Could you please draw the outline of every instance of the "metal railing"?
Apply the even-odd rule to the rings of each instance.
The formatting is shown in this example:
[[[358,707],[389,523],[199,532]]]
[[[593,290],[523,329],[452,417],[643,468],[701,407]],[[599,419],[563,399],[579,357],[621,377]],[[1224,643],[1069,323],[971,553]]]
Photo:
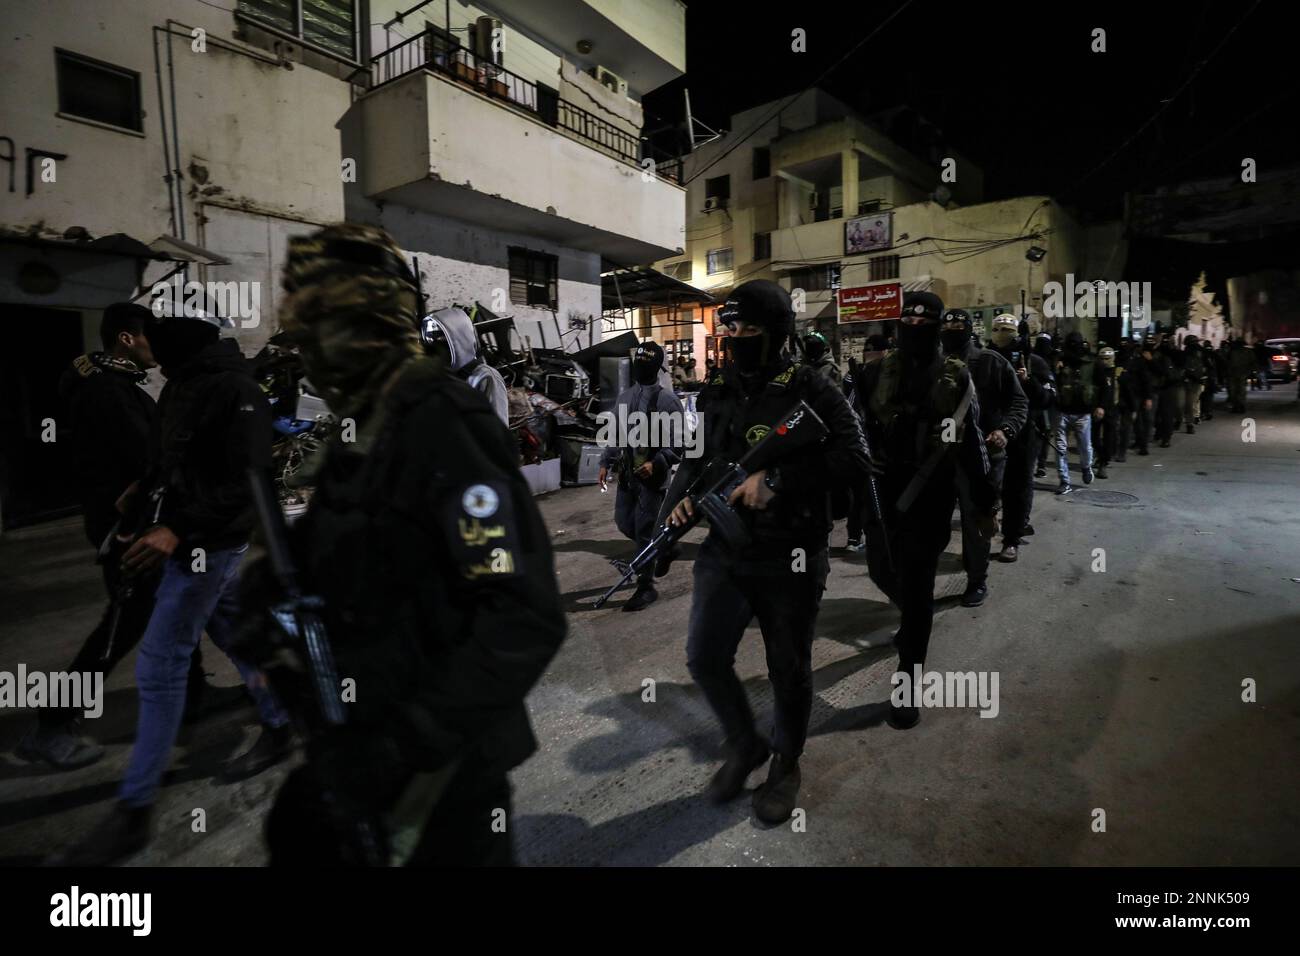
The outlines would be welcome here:
[[[418,71],[426,69],[440,73],[491,97],[525,110],[547,124],[628,164],[641,167],[646,158],[655,160],[651,171],[661,178],[680,184],[682,179],[682,161],[680,157],[667,157],[637,136],[559,97],[557,91],[528,80],[489,60],[479,57],[441,32],[428,29],[373,57],[368,76],[368,88],[372,90]]]

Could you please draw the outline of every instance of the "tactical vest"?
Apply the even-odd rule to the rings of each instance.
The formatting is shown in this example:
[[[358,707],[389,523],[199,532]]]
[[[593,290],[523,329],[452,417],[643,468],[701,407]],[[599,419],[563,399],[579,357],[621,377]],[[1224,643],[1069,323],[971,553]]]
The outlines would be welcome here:
[[[960,358],[950,355],[944,357],[941,372],[930,391],[928,408],[923,409],[910,406],[900,398],[903,371],[902,354],[896,349],[888,352],[882,357],[880,373],[869,401],[870,410],[875,418],[888,432],[903,413],[930,422],[925,445],[929,448],[945,447],[952,442],[953,436],[949,435],[949,442],[944,442],[944,422],[953,418],[965,392],[965,387],[962,383],[962,373],[967,366]],[[960,443],[965,427],[965,415],[956,423],[955,441]]]
[[[1091,409],[1096,407],[1096,391],[1094,359],[1086,356],[1076,370],[1067,364],[1063,365],[1057,375],[1057,391],[1060,405],[1063,409],[1085,407]]]

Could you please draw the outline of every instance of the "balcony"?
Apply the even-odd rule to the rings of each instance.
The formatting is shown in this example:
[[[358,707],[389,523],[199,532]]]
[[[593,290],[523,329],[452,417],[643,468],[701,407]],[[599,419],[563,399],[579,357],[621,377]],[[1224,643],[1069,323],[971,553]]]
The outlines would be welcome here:
[[[626,263],[648,262],[674,254],[681,244],[685,202],[680,159],[661,161],[648,155],[639,137],[560,98],[555,90],[523,78],[427,30],[373,58],[366,91],[355,106],[360,121],[361,187],[368,198],[393,202],[471,222],[487,222],[500,229],[534,235]],[[646,158],[656,159],[654,167],[642,167]]]

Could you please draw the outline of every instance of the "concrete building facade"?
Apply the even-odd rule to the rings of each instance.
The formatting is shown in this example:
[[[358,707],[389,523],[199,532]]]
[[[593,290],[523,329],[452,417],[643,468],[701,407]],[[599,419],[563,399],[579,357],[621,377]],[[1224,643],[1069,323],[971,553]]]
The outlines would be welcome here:
[[[232,329],[246,355],[256,353],[274,331],[281,267],[289,237],[344,218],[387,226],[418,265],[429,309],[475,301],[515,320],[521,345],[573,349],[600,339],[600,275],[606,263],[639,265],[672,254],[683,245],[684,193],[673,165],[643,163],[640,96],[685,70],[685,7],[677,0],[554,0],[544,7],[526,0],[439,0],[411,13],[415,0],[114,0],[89,6],[75,0],[14,0],[0,54],[8,85],[0,115],[0,155],[10,174],[0,191],[0,305],[7,321],[36,327],[27,338],[37,360],[0,368],[4,468],[0,473],[0,512],[7,519],[59,511],[67,489],[43,494],[60,461],[37,441],[38,423],[58,412],[51,380],[74,354],[97,347],[97,326],[105,305],[146,291],[155,280],[183,266],[188,281],[244,284],[256,288],[255,308]]]
[[[904,291],[933,290],[950,306],[971,310],[979,328],[1001,310],[1021,311],[1021,291],[1031,327],[1062,331],[1077,327],[1095,337],[1096,320],[1086,315],[1055,320],[1042,318],[1043,286],[1067,277],[1118,280],[1123,267],[1123,244],[1115,228],[1084,229],[1050,197],[1031,196],[984,203],[982,170],[957,152],[932,161],[913,154],[889,137],[892,113],[866,119],[835,98],[814,88],[779,110],[769,103],[731,117],[732,132],[701,147],[686,159],[687,209],[685,254],[658,262],[660,270],[722,298],[732,287],[752,278],[774,279],[792,291],[801,327],[826,332],[842,362],[861,348],[868,333],[888,333],[893,312],[881,305],[872,319],[853,321],[839,309],[840,290],[858,290],[853,297],[899,301]],[[712,306],[674,316],[647,316],[642,325],[680,350],[710,357],[716,351]],[[1025,257],[1032,246],[1043,252],[1035,261]]]

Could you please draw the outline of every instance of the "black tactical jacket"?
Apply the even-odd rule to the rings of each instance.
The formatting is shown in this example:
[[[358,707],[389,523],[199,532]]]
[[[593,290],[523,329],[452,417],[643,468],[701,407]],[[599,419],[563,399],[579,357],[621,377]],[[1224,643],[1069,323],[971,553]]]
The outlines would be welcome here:
[[[249,467],[265,468],[270,462],[271,419],[268,405],[234,339],[221,339],[169,374],[160,398],[151,447],[150,478],[144,487],[165,489],[158,521],[177,534],[185,551],[197,545],[213,551],[247,544],[255,522],[248,472]],[[137,496],[136,508],[149,508],[145,494]]]
[[[892,509],[933,451],[917,438],[940,427],[940,415],[928,405],[933,384],[942,373],[944,361],[937,351],[934,360],[921,366],[904,358],[900,395],[903,411],[894,422],[881,422],[871,413],[871,397],[881,377],[882,360],[863,364],[858,396],[858,409],[868,429],[873,454],[883,465],[880,493],[884,509]],[[981,411],[977,388],[966,413],[965,424],[956,447],[942,458],[926,483],[927,486],[955,488],[963,481],[970,490],[973,503],[980,509],[993,510],[1000,493],[993,480],[984,436],[979,426]],[[969,369],[962,369],[961,386],[971,379]]]
[[[697,404],[703,428],[703,456],[682,461],[664,503],[670,509],[684,496],[687,488],[711,461],[738,461],[757,440],[800,400],[806,402],[824,423],[830,433],[822,445],[767,469],[779,492],[764,511],[737,510],[746,519],[754,540],[739,564],[773,561],[789,565],[791,548],[800,546],[810,555],[826,550],[831,524],[831,492],[837,483],[857,485],[869,475],[870,463],[859,420],[840,389],[823,371],[787,360],[767,373],[769,379],[750,395],[743,388],[738,374],[729,368],[716,372],[702,388]]]
[[[388,411],[368,454],[337,438],[331,440],[307,514],[292,529],[292,547],[308,591],[324,598],[324,618],[341,678],[355,679],[356,701],[348,704],[348,746],[397,755],[382,772],[392,780],[414,771],[435,771],[463,759],[483,771],[503,772],[525,760],[536,748],[523,701],[559,648],[566,631],[548,533],[519,466],[514,441],[485,397],[432,359],[420,357],[405,367],[386,398]],[[266,587],[261,568],[248,576],[250,595]]]
[[[972,340],[960,357],[965,362],[973,377],[979,400],[981,430],[986,436],[994,430],[1001,430],[1010,442],[1025,428],[1028,418],[1028,401],[1015,372],[1008,360],[995,349],[979,347]]]
[[[104,352],[80,356],[64,373],[60,382],[60,393],[69,404],[71,415],[74,475],[84,512],[84,525],[89,541],[98,547],[117,521],[116,501],[131,484],[145,477],[148,468],[150,436],[156,415],[155,400],[139,386],[145,374],[128,370],[105,359]]]

